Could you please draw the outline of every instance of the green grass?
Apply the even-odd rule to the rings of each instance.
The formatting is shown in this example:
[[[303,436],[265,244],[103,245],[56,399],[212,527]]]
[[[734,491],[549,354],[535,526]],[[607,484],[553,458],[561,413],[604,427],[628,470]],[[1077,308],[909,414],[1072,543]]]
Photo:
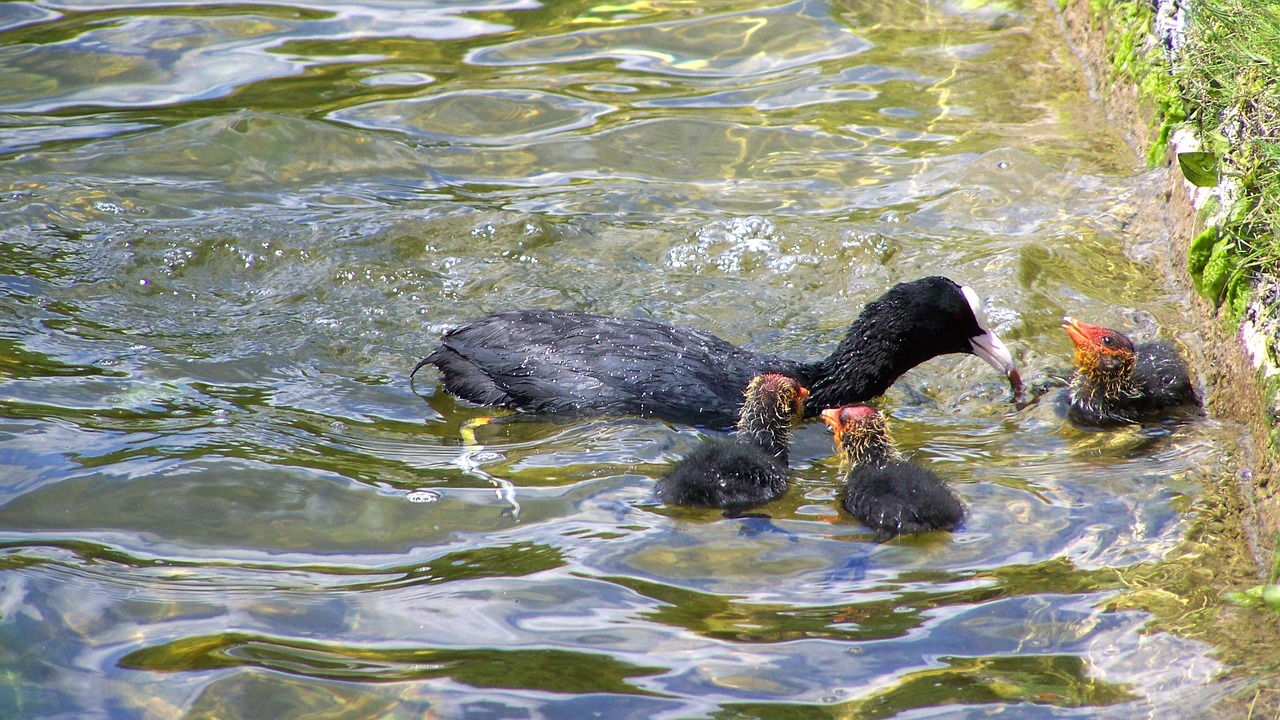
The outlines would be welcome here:
[[[1187,265],[1199,289],[1209,300],[1226,305],[1230,319],[1237,320],[1244,307],[1249,277],[1255,272],[1280,273],[1280,3],[1263,0],[1196,0],[1189,24],[1186,43],[1176,59],[1175,75],[1187,107],[1187,120],[1195,125],[1217,164],[1217,172],[1238,182],[1240,193],[1219,227],[1209,229],[1193,243]]]

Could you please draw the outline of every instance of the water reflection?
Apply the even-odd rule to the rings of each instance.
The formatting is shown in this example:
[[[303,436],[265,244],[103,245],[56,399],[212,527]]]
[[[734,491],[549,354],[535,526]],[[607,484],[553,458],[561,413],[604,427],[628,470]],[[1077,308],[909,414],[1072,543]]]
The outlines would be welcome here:
[[[443,330],[487,312],[528,305],[661,319],[710,330],[738,344],[799,357],[823,355],[868,301],[893,282],[941,272],[978,287],[1029,379],[1050,391],[1069,365],[1070,343],[1057,327],[1063,314],[1198,345],[1176,293],[1127,248],[1160,232],[1139,219],[1154,189],[1089,99],[1047,9],[1036,3],[718,2],[615,5],[569,3],[103,3],[0,3],[0,374],[0,669],[0,715],[135,717],[739,717],[852,716],[1181,717],[1233,691],[1197,620],[1232,570],[1196,568],[1187,533],[1240,465],[1239,428],[1210,419],[1168,428],[1086,432],[1067,427],[1044,399],[1018,407],[976,359],[941,357],[907,374],[882,401],[904,450],[948,479],[972,510],[962,530],[881,543],[837,509],[838,462],[826,427],[806,424],[795,435],[793,486],[762,521],[654,505],[652,483],[707,436],[697,429],[632,418],[565,423],[466,406],[441,392],[428,369],[410,386],[405,375]]]
[[[767,73],[776,75],[800,67],[848,57],[868,49],[870,44],[833,19],[827,3],[804,0],[771,7],[738,12],[715,13],[689,20],[628,24],[615,28],[587,29],[559,35],[490,45],[468,53],[467,62],[482,65],[514,66],[588,62],[605,58],[618,59],[619,69],[643,74],[732,78],[736,84]],[[716,48],[713,54],[706,53],[708,48]]]
[[[505,31],[510,28],[464,17],[469,11],[529,8],[530,4],[518,2],[446,7],[407,7],[400,3],[383,3],[257,6],[252,13],[217,12],[209,15],[173,13],[168,3],[154,3],[149,14],[144,3],[133,3],[133,13],[115,14],[116,3],[48,3],[70,12],[56,14],[51,10],[14,10],[15,21],[29,24],[10,28],[9,47],[0,53],[5,70],[0,71],[0,106],[11,112],[45,113],[78,106],[139,108],[200,101],[232,94],[238,87],[299,74],[314,66],[345,60],[297,51],[305,44],[321,41],[336,44],[368,38],[411,38],[424,41],[452,40]],[[35,37],[14,32],[26,27]]]
[[[441,94],[428,98],[370,103],[332,114],[330,118],[365,128],[401,130],[426,140],[493,145],[509,145],[543,135],[557,134],[593,125],[599,117],[613,110],[613,106],[586,102],[550,93],[521,90],[493,90]]]

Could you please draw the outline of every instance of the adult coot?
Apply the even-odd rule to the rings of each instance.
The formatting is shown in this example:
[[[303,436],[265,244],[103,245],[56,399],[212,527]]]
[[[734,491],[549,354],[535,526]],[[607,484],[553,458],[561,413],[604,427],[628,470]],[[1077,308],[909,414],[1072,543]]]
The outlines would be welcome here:
[[[935,474],[922,466],[904,460],[893,445],[883,415],[865,404],[822,410],[822,418],[833,430],[837,450],[842,453],[847,468],[842,505],[855,518],[876,532],[875,541],[880,542],[904,533],[917,533],[935,530],[954,530],[965,518],[965,507],[949,487]]]
[[[1074,360],[1077,368],[1067,389],[1067,416],[1071,421],[1085,425],[1102,426],[1160,421],[1181,410],[1198,409],[1201,402],[1189,376],[1187,365],[1172,344],[1160,341],[1136,344],[1119,331],[1087,324],[1068,317],[1063,320],[1063,328],[1075,345]]]
[[[972,289],[939,276],[898,284],[866,306],[834,351],[824,359],[804,362],[745,350],[705,332],[647,320],[541,310],[517,310],[490,315],[444,334],[440,345],[413,369],[432,363],[440,370],[447,391],[477,404],[501,406],[528,412],[579,415],[636,415],[725,429],[733,424],[747,384],[753,376],[774,372],[793,377],[810,390],[804,416],[814,416],[823,408],[868,400],[883,393],[904,372],[935,356],[951,353],[973,353],[1007,376],[1016,393],[1022,383],[1007,347],[989,327],[979,298]]]
[[[807,390],[793,379],[777,374],[767,374],[752,378],[747,387],[735,433],[732,437],[715,439],[693,451],[656,484],[655,495],[667,504],[724,508],[731,511],[738,511],[772,501],[784,494],[788,485],[788,454],[792,423],[802,415]]]

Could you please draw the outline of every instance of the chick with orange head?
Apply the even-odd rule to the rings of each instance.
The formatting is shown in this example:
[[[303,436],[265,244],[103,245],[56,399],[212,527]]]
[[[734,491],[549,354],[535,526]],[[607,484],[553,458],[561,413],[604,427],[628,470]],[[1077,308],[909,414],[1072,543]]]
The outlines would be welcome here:
[[[1068,418],[1079,424],[1099,427],[1163,421],[1190,409],[1200,409],[1200,398],[1190,378],[1187,364],[1172,343],[1157,341],[1136,344],[1122,332],[1065,317],[1062,327],[1073,343],[1076,369],[1067,388]]]

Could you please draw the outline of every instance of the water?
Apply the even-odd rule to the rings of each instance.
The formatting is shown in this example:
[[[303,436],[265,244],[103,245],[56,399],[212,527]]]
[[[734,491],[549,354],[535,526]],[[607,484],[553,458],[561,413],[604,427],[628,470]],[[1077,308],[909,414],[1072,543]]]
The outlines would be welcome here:
[[[1171,430],[1075,431],[1041,404],[1015,409],[1000,378],[976,358],[942,357],[909,373],[882,401],[901,448],[951,480],[972,511],[962,532],[872,545],[869,532],[836,511],[837,459],[821,422],[800,428],[792,454],[794,489],[760,522],[650,504],[652,482],[706,437],[699,430],[633,418],[560,425],[463,406],[440,391],[431,372],[406,377],[442,331],[489,311],[534,305],[658,319],[699,327],[755,349],[823,355],[865,303],[897,281],[940,272],[977,287],[1029,380],[1044,382],[1070,365],[1062,315],[1181,340],[1194,360],[1203,339],[1185,319],[1185,298],[1163,279],[1160,221],[1146,216],[1157,188],[1095,106],[1044,2],[575,2],[170,4],[69,1],[0,4],[0,404],[0,716],[25,718],[1010,717],[1191,717],[1248,686],[1221,645],[1219,587],[1256,582],[1225,561],[1201,518],[1216,514],[1245,457],[1238,427],[1213,417]]]

